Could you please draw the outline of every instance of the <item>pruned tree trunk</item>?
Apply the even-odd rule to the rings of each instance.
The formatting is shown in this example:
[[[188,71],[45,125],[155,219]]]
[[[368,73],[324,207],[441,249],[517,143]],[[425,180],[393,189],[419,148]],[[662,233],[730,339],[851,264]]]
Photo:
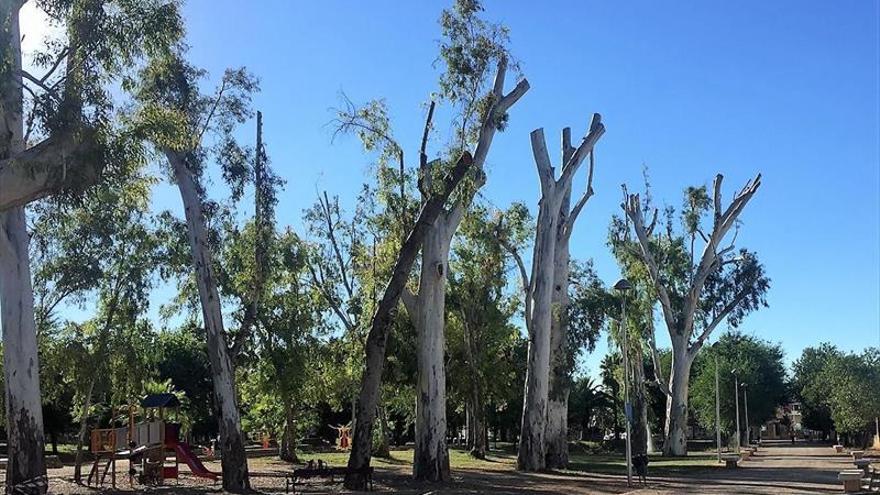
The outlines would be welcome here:
[[[552,307],[553,317],[551,323],[550,348],[550,374],[546,431],[546,469],[562,469],[568,466],[568,400],[570,389],[570,354],[573,350],[568,349],[568,324],[567,313],[570,300],[568,290],[569,284],[570,260],[568,236],[564,232],[565,228],[557,224],[557,238],[553,266],[554,279],[552,299]],[[566,224],[571,192],[570,184],[563,198],[558,223]]]
[[[446,381],[444,357],[445,353],[445,292],[448,269],[448,254],[452,227],[448,212],[440,215],[428,231],[422,246],[422,260],[418,296],[405,295],[404,301],[409,301],[406,306],[417,332],[417,349],[418,369],[415,428],[415,447],[413,467],[413,475],[416,480],[435,481],[445,481],[449,479],[449,458],[446,440],[447,427],[446,420]]]
[[[356,417],[351,454],[349,458],[348,467],[354,470],[359,470],[369,467],[371,458],[372,433],[385,359],[385,350],[393,314],[398,305],[400,296],[405,287],[407,279],[424,240],[433,224],[444,212],[444,206],[452,192],[458,185],[473,162],[471,155],[465,151],[444,181],[441,192],[433,195],[424,203],[415,224],[401,247],[390,278],[372,319],[365,347],[365,365],[356,410]],[[366,480],[362,474],[351,473],[346,476],[345,485],[348,489],[365,490]]]
[[[166,150],[166,155],[171,165],[183,201],[190,245],[206,333],[208,350],[211,367],[216,408],[219,414],[220,444],[222,455],[223,490],[239,493],[250,489],[247,461],[234,380],[234,374],[224,331],[221,306],[209,243],[206,222],[200,192],[192,174],[187,165],[185,154]]]
[[[6,486],[8,491],[21,490],[25,493],[46,493],[46,470],[43,456],[44,439],[34,305],[28,247],[29,242],[24,206],[14,206],[0,211],[0,324],[2,328],[6,402],[8,461],[6,468]],[[9,159],[24,151],[22,108],[20,35],[17,2],[3,2],[0,7],[0,41],[4,46],[0,50],[3,70],[0,74],[0,159]],[[9,171],[8,163],[0,171]]]
[[[676,346],[673,339],[673,351],[669,385],[670,393],[667,397],[667,411],[665,427],[665,436],[663,448],[664,456],[683,456],[687,454],[688,395],[690,372],[692,361],[686,352],[677,352],[682,346]]]
[[[541,186],[541,195],[532,263],[531,281],[528,287],[527,304],[531,303],[530,315],[528,357],[523,410],[517,462],[518,469],[528,471],[543,470],[546,466],[546,432],[550,381],[551,331],[553,316],[553,297],[555,278],[556,247],[558,234],[560,208],[569,191],[572,178],[604,132],[599,114],[594,114],[588,131],[578,149],[571,149],[569,131],[563,131],[563,155],[564,161],[561,174],[557,180],[549,157],[542,128],[531,132],[531,144]]]

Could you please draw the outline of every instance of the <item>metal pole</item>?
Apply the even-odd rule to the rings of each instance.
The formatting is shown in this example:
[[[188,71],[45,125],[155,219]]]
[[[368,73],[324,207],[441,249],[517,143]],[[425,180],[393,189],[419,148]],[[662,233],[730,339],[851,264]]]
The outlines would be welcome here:
[[[718,357],[716,352],[715,359],[715,399],[716,432],[717,456],[719,464],[721,461],[721,441],[720,418],[720,393],[719,380]]]
[[[741,446],[740,429],[739,405],[738,398],[739,394],[738,391],[739,387],[738,378],[734,370],[735,384],[735,389],[736,427],[736,452],[740,453]]]
[[[632,416],[632,408],[629,402],[628,384],[629,380],[628,349],[626,322],[626,298],[624,293],[622,304],[622,318],[621,322],[623,337],[623,347],[624,389],[624,396],[626,432],[626,439],[625,443],[626,447],[627,481],[628,486],[632,486],[632,462],[630,417]]]
[[[747,446],[751,445],[750,436],[751,431],[751,427],[749,422],[748,411],[748,407],[747,394],[748,386],[744,382],[743,386],[744,400],[744,412],[746,427],[745,434],[746,444]]]

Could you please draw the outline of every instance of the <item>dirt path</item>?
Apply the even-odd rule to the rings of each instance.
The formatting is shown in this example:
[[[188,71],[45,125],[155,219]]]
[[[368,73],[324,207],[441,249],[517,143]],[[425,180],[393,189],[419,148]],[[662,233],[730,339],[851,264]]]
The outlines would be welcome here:
[[[842,487],[837,478],[839,471],[854,468],[849,454],[835,454],[828,445],[794,444],[779,442],[769,442],[764,444],[757,454],[748,460],[740,463],[741,468],[736,470],[718,469],[696,470],[682,477],[651,480],[648,488],[635,491],[632,495],[668,495],[684,493],[766,495],[831,493],[842,492]]]

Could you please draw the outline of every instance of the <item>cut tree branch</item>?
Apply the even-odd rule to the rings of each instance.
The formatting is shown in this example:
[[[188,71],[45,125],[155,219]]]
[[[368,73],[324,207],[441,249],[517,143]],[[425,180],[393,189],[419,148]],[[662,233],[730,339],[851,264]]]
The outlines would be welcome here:
[[[52,194],[66,187],[73,186],[80,188],[87,187],[97,182],[102,170],[100,158],[95,156],[94,142],[91,131],[86,129],[80,132],[78,136],[67,132],[49,138],[21,153],[0,161],[0,211],[24,205]]]

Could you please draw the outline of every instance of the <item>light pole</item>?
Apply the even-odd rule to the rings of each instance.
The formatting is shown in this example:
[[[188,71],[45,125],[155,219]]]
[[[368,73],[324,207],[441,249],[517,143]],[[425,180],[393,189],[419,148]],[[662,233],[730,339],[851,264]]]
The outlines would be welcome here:
[[[631,439],[631,426],[632,408],[629,399],[628,385],[629,379],[628,348],[626,322],[626,292],[632,289],[631,283],[625,279],[621,279],[613,286],[621,295],[621,327],[622,335],[621,350],[623,358],[624,377],[623,381],[624,389],[624,411],[626,426],[626,441],[625,439],[626,451],[627,479],[628,486],[632,486],[632,462]]]
[[[751,445],[750,438],[751,427],[749,422],[748,409],[747,391],[748,383],[742,383],[741,386],[743,390],[744,400],[744,406],[745,428],[746,428],[745,433],[746,444],[747,446]]]
[[[737,371],[735,368],[732,372],[735,382],[735,402],[736,414],[735,412],[736,420],[736,452],[739,453],[741,449],[740,429],[739,404],[738,400],[739,394],[739,385],[738,380]]]
[[[715,408],[716,430],[716,435],[717,453],[718,463],[721,463],[721,441],[720,418],[720,395],[719,378],[718,355],[715,351]]]

